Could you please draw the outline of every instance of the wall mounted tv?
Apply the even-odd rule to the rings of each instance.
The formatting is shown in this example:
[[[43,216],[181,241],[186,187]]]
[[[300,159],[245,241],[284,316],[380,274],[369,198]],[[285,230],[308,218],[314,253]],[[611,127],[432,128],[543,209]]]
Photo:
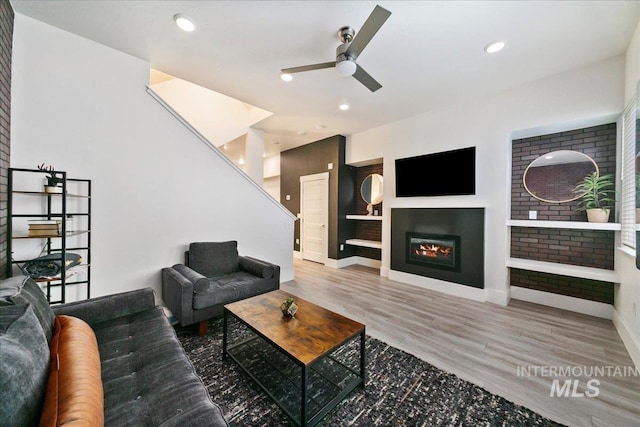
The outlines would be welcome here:
[[[469,147],[460,149],[395,160],[396,197],[413,197],[459,195],[475,195],[475,147]]]

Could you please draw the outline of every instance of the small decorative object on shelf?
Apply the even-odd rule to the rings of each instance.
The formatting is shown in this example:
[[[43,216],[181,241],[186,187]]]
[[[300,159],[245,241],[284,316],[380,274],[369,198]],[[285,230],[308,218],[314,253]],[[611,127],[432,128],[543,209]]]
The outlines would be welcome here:
[[[289,297],[291,298],[288,298],[282,303],[280,307],[282,312],[285,317],[289,317],[293,318],[295,314],[297,311],[298,307],[295,303],[293,298]]]
[[[611,196],[615,196],[615,186],[612,174],[599,175],[597,171],[585,177],[573,190],[577,193],[584,193],[578,203],[578,211],[587,211],[587,217],[589,222],[595,222],[606,223],[609,219],[610,210],[615,201]]]
[[[47,193],[62,193],[62,188],[58,185],[62,182],[62,178],[58,177],[52,165],[46,166],[44,163],[36,167],[40,170],[50,172],[47,176],[47,183],[44,187],[44,191]]]

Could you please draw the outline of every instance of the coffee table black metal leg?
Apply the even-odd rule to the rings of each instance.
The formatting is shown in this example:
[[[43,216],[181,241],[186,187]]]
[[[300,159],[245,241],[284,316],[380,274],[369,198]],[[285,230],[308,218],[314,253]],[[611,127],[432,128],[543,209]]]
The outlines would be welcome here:
[[[303,365],[302,370],[301,406],[301,427],[307,427],[307,396],[308,374],[308,367],[305,365]]]
[[[365,386],[366,380],[366,360],[365,337],[365,330],[363,329],[360,335],[360,372],[362,380],[362,388],[366,387]]]
[[[227,320],[228,312],[226,308],[224,309],[223,320],[223,342],[222,357],[224,360],[227,356],[227,327],[228,329]]]

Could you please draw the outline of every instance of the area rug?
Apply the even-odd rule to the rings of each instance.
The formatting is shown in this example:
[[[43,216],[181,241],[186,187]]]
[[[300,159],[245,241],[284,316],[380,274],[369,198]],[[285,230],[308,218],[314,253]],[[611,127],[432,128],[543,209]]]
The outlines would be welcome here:
[[[365,389],[357,389],[344,399],[319,425],[328,426],[544,426],[562,426],[522,406],[517,405],[480,387],[439,369],[411,355],[367,335],[366,339],[367,363],[367,381]],[[231,427],[260,426],[268,427],[293,425],[275,403],[229,358],[222,360],[222,323],[219,319],[210,321],[208,335],[201,337],[196,336],[192,329],[177,328],[179,338],[187,354],[205,385],[213,401],[221,407]]]

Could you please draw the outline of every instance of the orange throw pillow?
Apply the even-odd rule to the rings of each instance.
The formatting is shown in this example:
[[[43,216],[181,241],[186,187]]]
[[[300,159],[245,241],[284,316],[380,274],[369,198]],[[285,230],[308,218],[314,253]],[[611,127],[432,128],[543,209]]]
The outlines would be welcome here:
[[[57,426],[104,426],[104,399],[101,372],[100,359],[96,337],[90,326],[81,319],[63,315],[58,315],[55,319],[55,333],[50,345],[51,361],[44,405],[40,421],[40,427]]]

